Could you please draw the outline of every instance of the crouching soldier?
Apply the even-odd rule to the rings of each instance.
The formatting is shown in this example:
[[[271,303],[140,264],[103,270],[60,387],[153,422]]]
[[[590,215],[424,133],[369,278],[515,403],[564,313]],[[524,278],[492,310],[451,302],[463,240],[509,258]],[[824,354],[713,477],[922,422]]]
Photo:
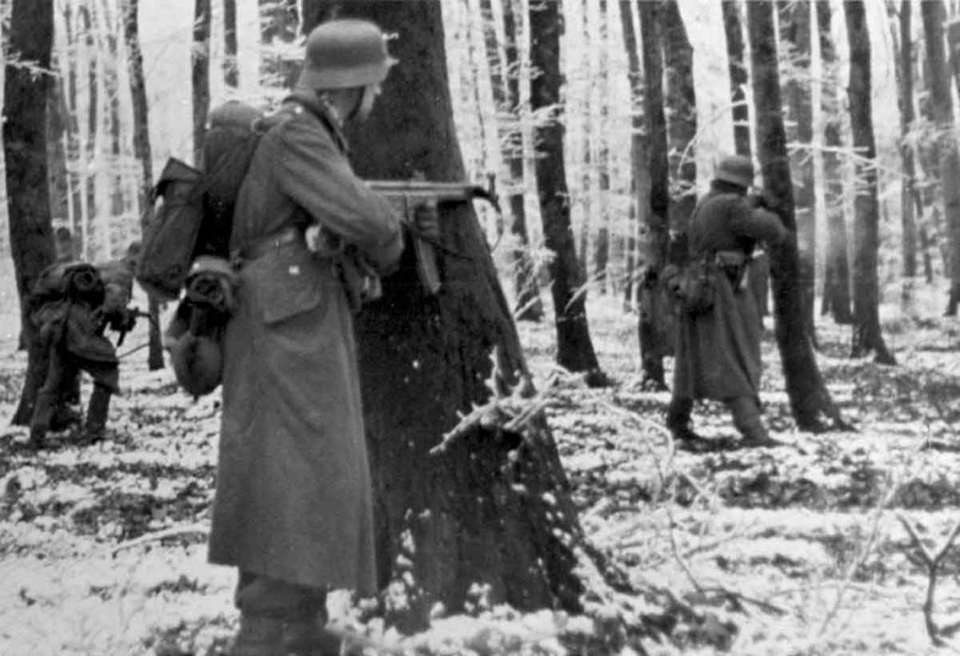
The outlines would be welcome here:
[[[122,335],[132,329],[136,319],[136,311],[127,308],[132,295],[133,261],[136,247],[132,246],[126,259],[97,267],[83,263],[68,265],[63,269],[60,284],[61,295],[41,305],[34,315],[38,330],[37,340],[33,347],[39,356],[41,382],[30,422],[30,446],[35,449],[41,448],[47,434],[53,426],[69,391],[82,370],[93,378],[94,387],[89,400],[81,438],[85,444],[103,440],[111,396],[119,391],[119,373],[116,349],[104,334],[108,327]]]

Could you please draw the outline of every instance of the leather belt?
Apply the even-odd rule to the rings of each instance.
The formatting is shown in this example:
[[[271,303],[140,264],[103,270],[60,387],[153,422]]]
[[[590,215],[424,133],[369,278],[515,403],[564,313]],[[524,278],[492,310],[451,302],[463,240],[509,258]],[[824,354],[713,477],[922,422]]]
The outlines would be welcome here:
[[[268,235],[265,237],[243,247],[239,251],[239,257],[243,260],[252,260],[257,259],[269,253],[289,244],[299,243],[305,246],[306,242],[303,230],[293,226],[288,226]]]

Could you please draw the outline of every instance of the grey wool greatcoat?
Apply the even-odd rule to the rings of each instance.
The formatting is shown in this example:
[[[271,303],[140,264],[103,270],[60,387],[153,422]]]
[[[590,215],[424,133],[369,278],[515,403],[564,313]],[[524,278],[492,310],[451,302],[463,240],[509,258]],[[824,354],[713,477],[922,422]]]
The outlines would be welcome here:
[[[212,563],[236,566],[242,571],[313,587],[348,588],[365,595],[376,591],[371,484],[364,433],[356,349],[351,310],[332,261],[308,250],[300,239],[242,263],[236,309],[228,325],[224,342],[223,411],[209,556]],[[318,225],[360,249],[374,267],[385,273],[397,264],[403,246],[399,220],[388,204],[353,173],[347,159],[346,142],[327,108],[311,93],[297,93],[298,102],[286,102],[273,126],[262,138],[239,194],[231,241],[232,249],[240,251],[287,227]]]
[[[721,400],[743,397],[757,398],[761,372],[761,353],[762,322],[757,299],[747,284],[735,287],[727,275],[720,273],[716,302],[711,311],[697,316],[681,315],[675,356],[674,397]],[[703,198],[689,230],[690,247],[693,253],[713,254],[717,251],[738,251],[749,257],[757,243],[778,244],[790,235],[773,212],[750,207],[746,198],[740,195],[712,190]]]

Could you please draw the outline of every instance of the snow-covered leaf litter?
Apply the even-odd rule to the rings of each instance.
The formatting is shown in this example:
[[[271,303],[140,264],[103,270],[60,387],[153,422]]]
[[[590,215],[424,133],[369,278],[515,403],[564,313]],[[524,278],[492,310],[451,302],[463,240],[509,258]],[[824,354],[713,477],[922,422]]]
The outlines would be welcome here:
[[[931,653],[920,610],[927,582],[895,513],[904,513],[934,545],[960,515],[960,438],[955,427],[960,415],[960,341],[954,320],[925,320],[914,335],[900,319],[891,342],[902,366],[887,368],[843,357],[849,342],[848,328],[819,325],[821,369],[834,398],[859,431],[811,436],[794,430],[773,338],[766,339],[763,397],[767,422],[785,448],[698,454],[671,451],[661,421],[669,393],[648,391],[640,382],[634,317],[622,314],[614,300],[591,300],[591,325],[602,365],[616,380],[615,387],[590,391],[573,379],[559,385],[547,411],[589,537],[641,588],[670,591],[710,621],[679,623],[675,643],[624,638],[611,615],[682,615],[656,595],[629,598],[598,583],[590,604],[594,618],[569,618],[549,611],[525,616],[501,607],[482,611],[475,617],[438,618],[431,631],[405,640],[373,622],[368,629],[380,647],[423,653],[559,653],[589,649],[593,653],[712,653],[717,643],[738,654]],[[217,654],[229,637],[236,617],[231,601],[233,577],[229,570],[205,565],[202,539],[191,533],[113,553],[116,545],[146,533],[203,521],[211,499],[219,415],[215,395],[195,403],[174,388],[170,371],[150,373],[139,355],[123,363],[126,392],[113,406],[110,442],[81,450],[64,443],[36,457],[21,450],[25,430],[5,430],[0,446],[0,581],[0,654]],[[960,618],[959,555],[949,555],[938,583],[936,615],[945,621]],[[519,325],[534,370],[543,382],[552,371],[552,325]],[[0,421],[9,417],[16,401],[23,360],[8,339],[0,363]],[[698,430],[711,437],[733,437],[734,431],[720,405],[702,404],[695,413]],[[600,578],[585,565],[583,575]]]

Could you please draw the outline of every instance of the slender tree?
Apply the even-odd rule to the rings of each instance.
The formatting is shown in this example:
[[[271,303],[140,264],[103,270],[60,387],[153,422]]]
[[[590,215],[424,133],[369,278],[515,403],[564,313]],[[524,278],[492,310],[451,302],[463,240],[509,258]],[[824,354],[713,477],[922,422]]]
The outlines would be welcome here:
[[[650,177],[649,210],[646,216],[647,222],[646,266],[640,290],[641,310],[638,329],[643,378],[662,390],[666,388],[663,359],[671,349],[662,329],[668,318],[666,307],[657,301],[660,295],[659,274],[666,263],[669,240],[670,193],[667,130],[664,108],[661,9],[660,3],[639,0],[637,7],[640,21],[644,78],[644,110],[648,140],[648,152],[647,165]]]
[[[960,150],[957,142],[948,68],[944,48],[944,34],[945,10],[942,0],[929,0],[920,4],[927,51],[927,63],[929,70],[930,108],[938,133],[941,137],[938,141],[940,176],[945,183],[941,185],[949,248],[950,296],[946,312],[947,316],[955,316],[960,302],[960,184],[953,184],[952,181],[960,180]]]
[[[623,39],[628,61],[628,76],[631,104],[630,110],[631,122],[630,167],[630,194],[633,201],[630,205],[629,214],[629,234],[626,245],[627,255],[624,295],[625,305],[630,308],[635,302],[634,282],[636,262],[637,234],[641,213],[645,212],[649,204],[648,193],[648,171],[645,160],[646,150],[643,126],[643,81],[638,46],[637,31],[634,25],[632,5],[631,0],[620,0],[620,12],[623,34]]]
[[[738,0],[722,0],[721,4],[724,23],[731,93],[732,111],[735,151],[739,155],[752,157],[750,120],[749,119],[749,105],[746,98],[746,92],[748,80],[747,65],[744,52],[745,49],[739,4]]]
[[[192,73],[193,139],[194,162],[198,165],[202,162],[202,146],[206,129],[206,122],[210,107],[210,40],[212,20],[211,7],[211,0],[194,0],[193,46],[191,51]]]
[[[598,28],[598,67],[599,111],[595,116],[596,128],[593,132],[596,136],[597,166],[597,213],[599,221],[594,246],[594,275],[599,293],[603,294],[607,293],[608,270],[610,255],[610,185],[611,181],[610,168],[611,164],[609,131],[610,121],[609,29],[608,0],[598,0],[599,15]]]
[[[669,154],[668,160],[672,183],[670,214],[670,230],[685,232],[691,215],[696,205],[697,172],[695,142],[697,135],[697,118],[696,97],[693,73],[693,50],[676,0],[664,0],[662,7],[662,43],[664,55],[665,83],[664,103],[668,114],[667,131]]]
[[[850,324],[854,321],[851,307],[850,278],[846,221],[844,210],[844,188],[841,157],[843,124],[841,104],[838,91],[840,85],[839,64],[832,35],[832,12],[829,2],[815,2],[816,7],[823,82],[821,86],[821,96],[824,149],[822,156],[824,176],[824,196],[827,230],[822,303],[821,314],[830,314],[838,324]]]
[[[845,425],[821,377],[810,340],[805,330],[801,292],[798,282],[799,261],[795,236],[774,252],[771,257],[771,270],[773,282],[776,335],[793,416],[801,429],[818,431]],[[747,19],[753,77],[758,153],[763,175],[764,193],[785,226],[795,235],[796,229],[793,194],[782,108],[773,4],[765,2],[747,2]]]
[[[873,352],[877,362],[884,364],[896,364],[884,342],[879,323],[879,287],[877,270],[879,246],[879,207],[875,140],[873,127],[871,93],[872,89],[871,48],[863,0],[848,0],[843,4],[850,48],[849,98],[854,147],[859,155],[854,166],[858,184],[855,202],[854,315],[852,356],[860,357]]]
[[[237,0],[223,0],[224,40],[224,57],[223,68],[225,84],[229,87],[236,89],[239,84],[239,68],[237,59],[238,53],[237,18]]]
[[[816,233],[814,164],[812,148],[813,138],[813,123],[811,77],[811,6],[809,0],[778,0],[779,27],[788,65],[789,75],[784,86],[792,129],[788,129],[788,138],[793,144],[791,155],[791,169],[794,181],[797,235],[800,258],[800,286],[804,305],[803,309],[806,331],[812,342],[816,345],[816,335],[814,322]]]
[[[137,202],[142,232],[146,229],[153,217],[153,208],[151,194],[153,179],[152,149],[149,132],[149,111],[145,80],[142,51],[140,45],[138,12],[140,0],[121,0],[124,43],[127,51],[128,71],[133,110],[133,142],[134,154],[141,167],[141,179],[138,188]],[[152,295],[149,299],[150,326],[149,331],[148,366],[151,371],[162,369],[164,365],[162,343],[159,325],[160,304]]]
[[[21,303],[21,347],[32,341],[34,329],[27,317],[26,299],[39,275],[54,259],[48,180],[46,108],[52,82],[50,69],[53,44],[53,0],[13,0],[11,7],[8,50],[5,59],[4,102],[2,126],[7,196],[7,206],[11,253],[15,269],[17,289]]]
[[[441,268],[444,281],[438,294],[425,297],[419,286],[411,249],[405,253],[399,272],[385,279],[383,300],[368,305],[356,318],[367,434],[375,491],[379,573],[383,587],[406,593],[407,607],[387,606],[388,619],[406,630],[422,626],[439,603],[449,612],[461,610],[475,586],[488,586],[491,600],[527,610],[544,607],[579,608],[583,584],[573,571],[582,535],[554,442],[542,418],[534,416],[529,424],[506,427],[487,422],[461,421],[458,412],[469,414],[473,406],[488,403],[494,390],[504,394],[527,377],[515,325],[481,230],[470,204],[442,204]],[[388,32],[399,35],[389,48],[400,61],[383,85],[383,93],[368,122],[348,133],[356,173],[368,179],[403,179],[421,171],[430,180],[461,180],[465,172],[453,121],[439,0],[367,2],[356,0],[335,4],[305,2],[305,15],[320,19],[339,7],[340,15],[372,18]],[[446,447],[432,451],[448,434]]]
[[[559,57],[560,37],[563,31],[563,21],[559,1],[547,0],[532,2],[529,14],[529,25],[531,37],[531,64],[537,72],[531,83],[531,107],[545,117],[537,128],[539,149],[535,167],[545,244],[555,254],[548,267],[552,280],[552,290],[556,319],[558,363],[569,371],[586,373],[589,384],[604,384],[608,381],[599,366],[590,335],[587,319],[583,272],[578,261],[571,224],[569,198],[564,161],[564,127],[561,118],[560,90],[563,83]]]

